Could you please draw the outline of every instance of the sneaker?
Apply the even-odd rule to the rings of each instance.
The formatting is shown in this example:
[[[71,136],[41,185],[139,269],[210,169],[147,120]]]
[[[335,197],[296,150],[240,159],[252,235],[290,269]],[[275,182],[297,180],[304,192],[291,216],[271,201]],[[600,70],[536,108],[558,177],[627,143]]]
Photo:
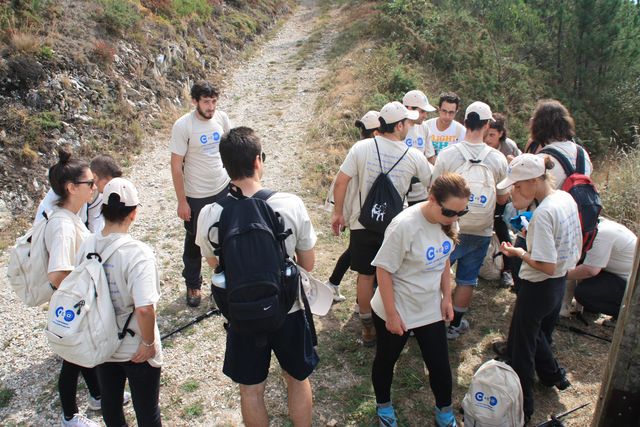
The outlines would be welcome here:
[[[91,396],[89,396],[88,401],[88,409],[95,411],[97,411],[101,410],[101,400],[100,398],[96,399]],[[125,391],[123,394],[123,406],[127,405],[131,400],[131,395],[130,393]]]
[[[330,287],[333,291],[333,301],[336,302],[341,302],[346,300],[346,297],[341,294],[340,291],[340,287],[336,285],[334,285],[330,282],[326,282],[326,285]]]
[[[466,319],[463,318],[460,323],[461,324],[457,327],[450,325],[447,328],[446,336],[447,334],[447,339],[452,340],[457,338],[462,334],[466,333],[469,328],[470,328],[469,323]]]
[[[61,427],[100,427],[100,425],[88,418],[82,414],[75,414],[71,420],[66,420],[63,413],[61,420]]]
[[[379,423],[379,427],[398,427],[398,423],[396,415],[393,406],[389,406],[385,407],[378,407],[376,410],[378,418]]]
[[[560,368],[560,373],[561,375],[560,379],[557,380],[553,382],[548,382],[541,379],[540,378],[540,383],[545,386],[548,387],[554,387],[554,386],[560,390],[564,390],[570,387],[571,383],[570,382],[566,376],[566,371],[564,368]]]
[[[187,289],[186,300],[188,306],[193,307],[197,307],[200,305],[201,301],[201,290],[199,289]]]
[[[572,312],[570,303],[563,302],[561,308],[559,315],[561,317],[566,318],[570,318]]]
[[[455,418],[452,405],[439,409],[436,405],[435,410],[435,427],[457,427],[456,419]]]
[[[511,272],[507,271],[503,271],[501,274],[499,283],[499,287],[502,288],[509,288],[513,286],[514,286],[514,281]]]

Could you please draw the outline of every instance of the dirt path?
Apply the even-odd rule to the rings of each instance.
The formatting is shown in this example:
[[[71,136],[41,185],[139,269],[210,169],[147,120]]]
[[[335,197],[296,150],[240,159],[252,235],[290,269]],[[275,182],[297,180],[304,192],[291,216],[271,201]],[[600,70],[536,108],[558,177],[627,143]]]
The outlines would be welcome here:
[[[304,1],[272,39],[259,49],[252,58],[231,71],[225,83],[219,108],[227,112],[235,125],[249,126],[257,130],[262,139],[267,158],[265,185],[271,188],[301,194],[300,181],[303,171],[301,156],[305,139],[304,131],[311,122],[320,80],[325,74],[323,52],[330,46],[333,32],[329,27],[320,33],[313,31],[322,20],[321,13],[314,1]],[[7,286],[5,277],[7,253],[1,258],[0,283],[0,345],[2,356],[0,363],[0,385],[4,393],[13,394],[7,405],[0,408],[0,424],[51,425],[59,422],[60,409],[57,392],[57,377],[60,361],[51,352],[42,333],[46,317],[45,308],[24,308]],[[236,386],[220,372],[224,350],[224,336],[221,318],[214,317],[206,320],[165,343],[165,367],[162,374],[161,407],[165,424],[170,426],[189,425],[240,425],[241,419]],[[128,174],[141,192],[142,209],[132,231],[134,236],[152,245],[155,249],[161,271],[162,298],[159,310],[159,327],[164,333],[207,310],[206,304],[196,310],[185,308],[183,283],[180,275],[183,228],[175,213],[176,204],[169,168],[168,135],[161,135],[149,141],[146,152],[137,159]],[[286,423],[286,400],[283,386],[277,375],[273,375],[268,384],[269,408],[277,426]],[[86,407],[87,393],[81,379],[77,402],[82,411]],[[100,420],[100,413],[87,411],[93,420]],[[133,412],[130,407],[126,410],[130,417]]]

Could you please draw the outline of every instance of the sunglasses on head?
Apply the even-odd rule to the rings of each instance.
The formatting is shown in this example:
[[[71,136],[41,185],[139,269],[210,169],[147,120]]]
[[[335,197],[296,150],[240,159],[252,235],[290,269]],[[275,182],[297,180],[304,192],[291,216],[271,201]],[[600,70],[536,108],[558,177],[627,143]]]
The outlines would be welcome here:
[[[441,212],[443,216],[451,218],[456,216],[460,217],[466,215],[469,211],[468,207],[460,211],[457,211],[446,208],[440,204],[441,208]]]

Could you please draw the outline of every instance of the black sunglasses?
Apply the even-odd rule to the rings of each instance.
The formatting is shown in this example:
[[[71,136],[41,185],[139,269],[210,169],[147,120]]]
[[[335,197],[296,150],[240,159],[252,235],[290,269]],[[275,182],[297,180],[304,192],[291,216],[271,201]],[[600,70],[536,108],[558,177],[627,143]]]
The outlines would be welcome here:
[[[265,162],[266,158],[266,154],[263,152],[261,152],[261,159],[263,163]]]
[[[93,179],[89,180],[83,181],[77,181],[73,183],[77,185],[82,184],[86,184],[90,187],[93,187],[95,183],[95,180]]]
[[[441,205],[441,212],[443,216],[451,218],[456,216],[460,217],[466,215],[469,211],[468,207],[461,211],[457,211],[446,208]]]

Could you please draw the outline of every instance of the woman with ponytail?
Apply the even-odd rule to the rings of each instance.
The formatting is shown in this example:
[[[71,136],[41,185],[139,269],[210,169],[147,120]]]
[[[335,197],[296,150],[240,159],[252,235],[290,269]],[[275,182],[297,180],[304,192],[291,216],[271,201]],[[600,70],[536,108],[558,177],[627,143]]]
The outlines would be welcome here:
[[[380,425],[398,426],[390,395],[394,367],[412,331],[416,338],[429,374],[430,385],[435,397],[435,420],[438,427],[457,426],[452,407],[452,377],[449,363],[445,322],[452,321],[453,314],[449,257],[457,243],[457,219],[468,212],[467,205],[471,190],[462,176],[452,173],[447,173],[440,176],[432,183],[427,201],[412,206],[395,217],[385,232],[384,241],[372,264],[376,266],[378,286],[371,303],[377,336],[377,347],[372,372],[372,379],[377,401],[377,409]]]

